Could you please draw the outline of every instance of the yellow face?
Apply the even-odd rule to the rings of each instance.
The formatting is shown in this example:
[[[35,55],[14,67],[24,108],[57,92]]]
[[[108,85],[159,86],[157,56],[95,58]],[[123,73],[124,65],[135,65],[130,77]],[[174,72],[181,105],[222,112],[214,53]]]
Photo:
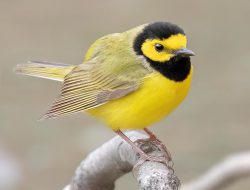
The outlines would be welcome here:
[[[185,35],[181,34],[174,34],[176,35],[172,35],[166,39],[157,39],[159,38],[153,39],[148,39],[142,44],[141,49],[143,54],[147,57],[153,61],[160,62],[164,62],[168,61],[173,57],[175,56],[174,52],[183,48],[186,48],[187,43],[187,39]]]

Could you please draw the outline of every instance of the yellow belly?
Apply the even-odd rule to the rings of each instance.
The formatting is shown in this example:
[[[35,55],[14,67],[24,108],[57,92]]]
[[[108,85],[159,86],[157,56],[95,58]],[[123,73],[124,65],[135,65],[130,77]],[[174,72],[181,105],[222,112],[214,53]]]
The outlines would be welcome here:
[[[128,95],[116,100],[111,101],[101,106],[92,109],[87,111],[89,113],[103,120],[110,127],[114,130],[123,129],[141,129],[147,127],[153,123],[158,121],[167,115],[177,107],[183,100],[186,96],[189,90],[192,77],[192,69],[187,79],[181,82],[175,82],[168,79],[162,75],[158,73],[154,73],[147,77],[144,82],[138,90]]]

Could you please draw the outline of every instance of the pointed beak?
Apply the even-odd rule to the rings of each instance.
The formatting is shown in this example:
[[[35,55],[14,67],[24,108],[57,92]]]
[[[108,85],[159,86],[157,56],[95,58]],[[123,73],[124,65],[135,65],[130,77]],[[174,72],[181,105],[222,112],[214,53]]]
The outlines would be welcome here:
[[[193,56],[196,54],[194,52],[186,48],[182,48],[180,49],[175,51],[174,54],[178,56]]]

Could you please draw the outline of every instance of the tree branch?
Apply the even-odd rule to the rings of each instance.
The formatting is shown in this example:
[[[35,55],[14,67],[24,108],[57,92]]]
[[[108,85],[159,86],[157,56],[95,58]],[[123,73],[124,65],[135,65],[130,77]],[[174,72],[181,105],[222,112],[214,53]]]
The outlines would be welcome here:
[[[132,147],[125,142],[118,136],[112,139],[104,144],[100,147],[88,155],[86,159],[81,163],[76,172],[74,176],[70,185],[64,188],[64,190],[113,190],[116,179],[125,174],[129,172],[133,169],[133,173],[138,182],[140,190],[158,189],[165,190],[177,190],[180,183],[179,180],[175,175],[173,169],[165,164],[157,162],[142,162],[137,154],[132,148]],[[161,156],[165,154],[154,144],[152,143],[146,143],[141,145],[141,148],[149,154],[153,156]],[[135,131],[132,131],[125,134],[130,137],[130,139],[134,141],[138,139],[144,139],[148,137],[146,135]]]
[[[120,137],[116,136],[88,155],[87,157],[80,165],[77,169],[70,185],[66,186],[63,190],[113,190],[116,179],[129,172],[132,171],[138,182],[140,190],[174,190],[178,189],[180,182],[175,174],[173,169],[165,164],[157,162],[142,162],[137,154],[130,145],[123,141]],[[217,190],[245,176],[250,176],[250,152],[246,152],[231,156],[213,167],[205,174],[199,178],[183,186],[180,190]],[[151,155],[158,156],[165,155],[154,143],[145,143],[140,145],[144,151]],[[144,134],[140,133],[136,131],[125,133],[131,140],[144,139],[148,137]]]

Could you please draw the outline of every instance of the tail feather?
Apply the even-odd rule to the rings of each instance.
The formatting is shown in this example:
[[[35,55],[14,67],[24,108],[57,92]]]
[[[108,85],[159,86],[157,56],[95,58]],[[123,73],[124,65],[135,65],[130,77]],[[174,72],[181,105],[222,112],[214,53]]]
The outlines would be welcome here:
[[[65,77],[75,66],[61,63],[50,62],[44,61],[30,61],[26,64],[20,64],[16,66],[14,70],[15,70],[16,73],[21,74],[38,77],[42,78],[51,79],[49,80],[63,81]]]

